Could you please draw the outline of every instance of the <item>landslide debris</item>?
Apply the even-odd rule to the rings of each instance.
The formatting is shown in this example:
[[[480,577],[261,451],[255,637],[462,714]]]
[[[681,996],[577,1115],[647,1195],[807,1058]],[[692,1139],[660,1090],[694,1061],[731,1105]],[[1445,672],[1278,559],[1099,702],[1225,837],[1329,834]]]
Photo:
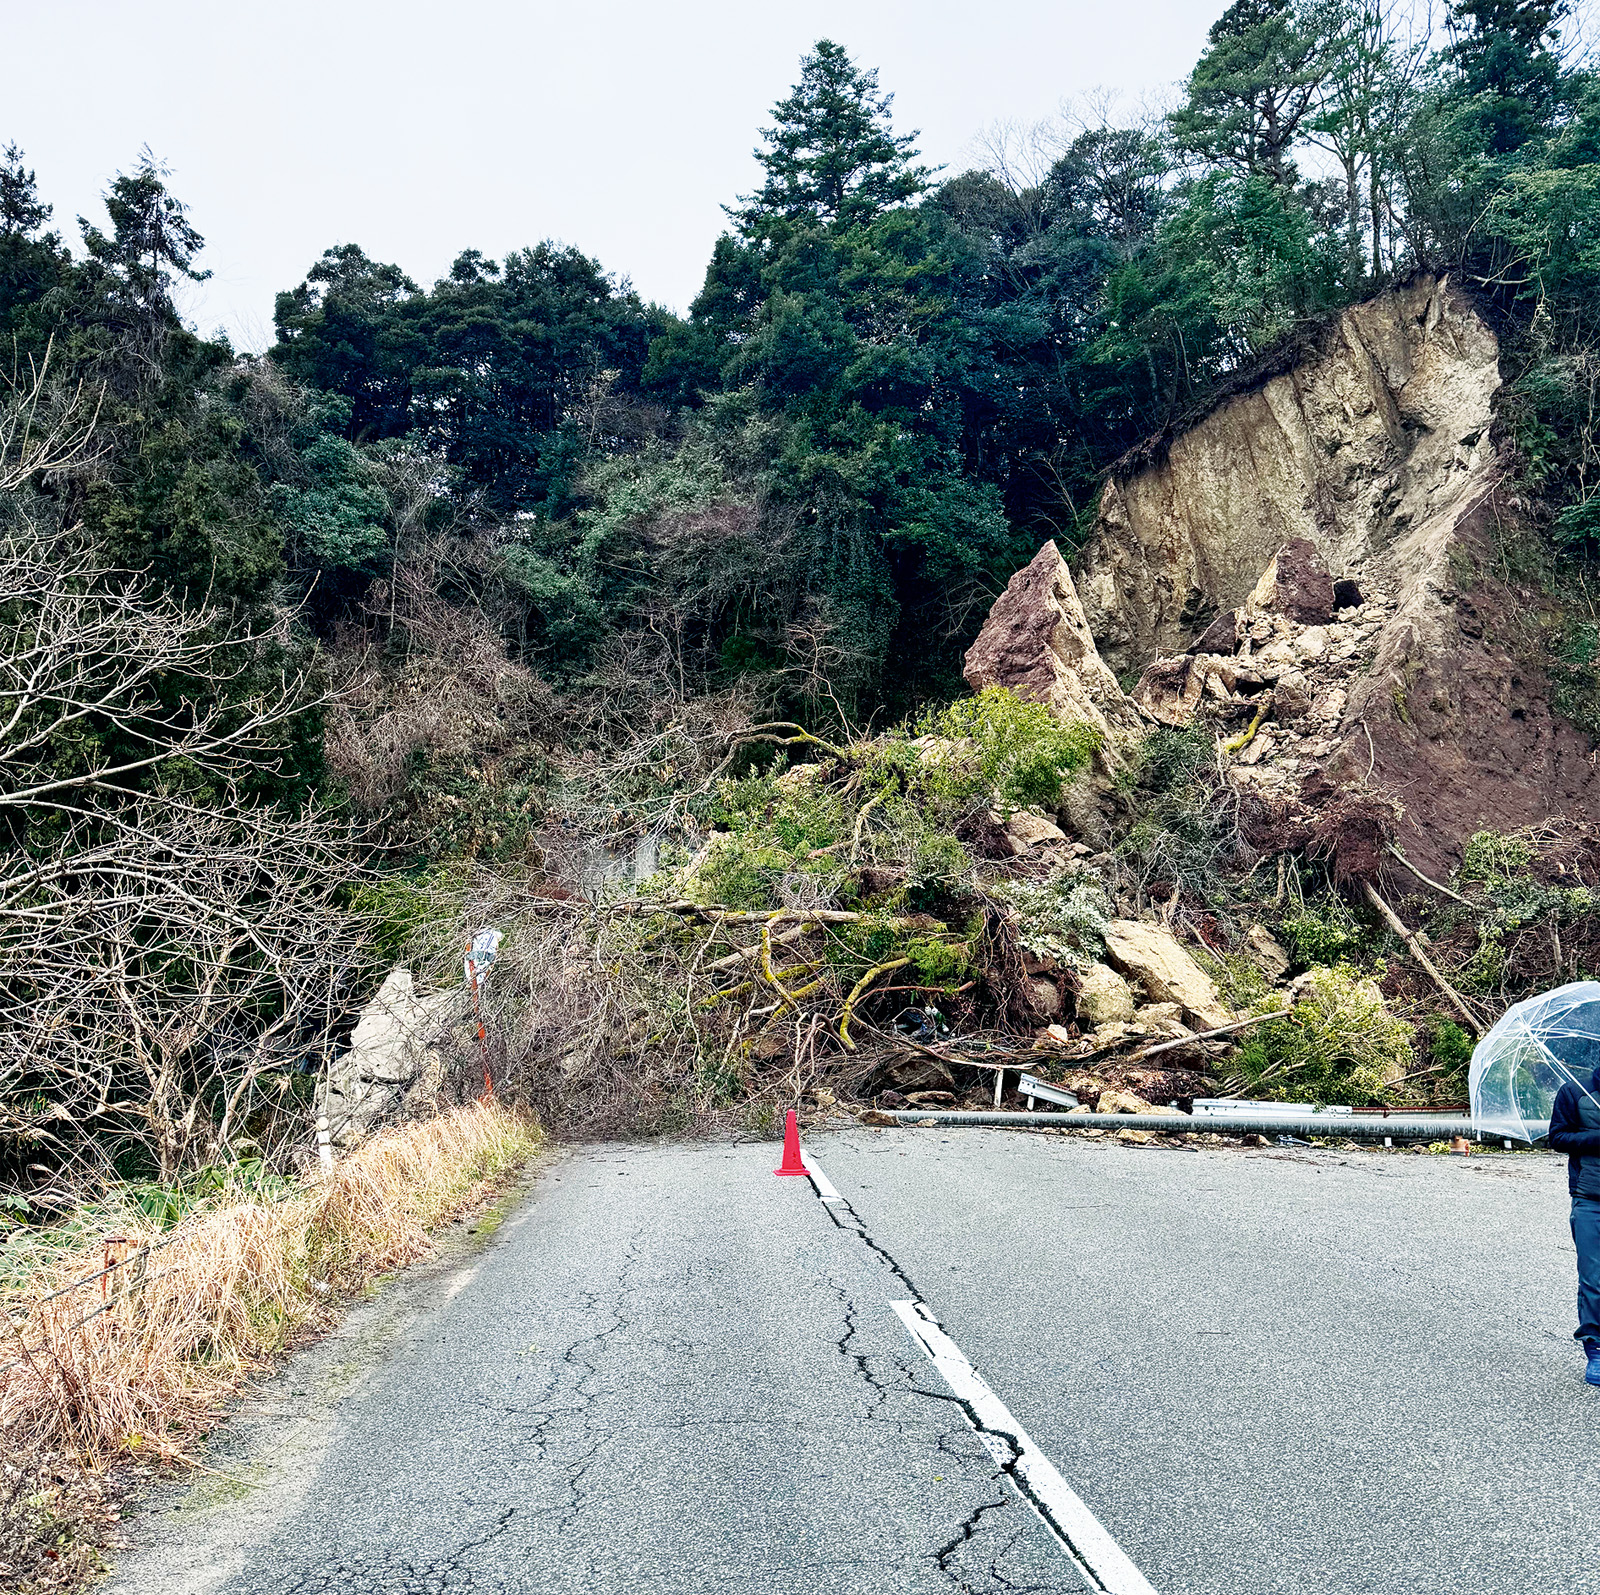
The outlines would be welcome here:
[[[1425,273],[1344,312],[1325,329],[1313,356],[1217,406],[1189,429],[1133,453],[1106,484],[1076,585],[1099,658],[1121,673],[1138,674],[1133,703],[1166,725],[1187,725],[1199,714],[1218,724],[1232,786],[1276,803],[1322,809],[1343,789],[1384,794],[1395,840],[1431,876],[1450,872],[1475,831],[1539,825],[1552,815],[1592,813],[1600,787],[1589,739],[1551,710],[1549,678],[1518,644],[1527,598],[1501,579],[1502,544],[1521,516],[1507,485],[1515,466],[1498,440],[1494,403],[1501,384],[1496,335],[1450,279]]]
[[[1544,679],[1516,653],[1511,590],[1485,571],[1485,538],[1509,505],[1493,407],[1499,381],[1494,333],[1448,280],[1424,275],[1340,316],[1307,359],[1220,403],[1194,426],[1131,456],[1107,484],[1077,578],[1053,541],[1010,579],[965,658],[974,696],[888,732],[825,736],[786,721],[680,736],[705,774],[688,793],[639,800],[619,783],[673,779],[659,751],[592,767],[542,835],[532,879],[479,876],[441,911],[408,917],[451,927],[423,956],[439,980],[459,956],[460,925],[495,922],[507,935],[490,998],[495,1076],[556,1123],[583,1133],[630,1134],[727,1118],[765,1127],[795,1098],[835,1107],[986,1105],[1023,1070],[1095,1103],[1167,1105],[1218,1092],[1389,1107],[1461,1104],[1473,1035],[1505,999],[1600,959],[1600,844],[1582,816],[1595,794],[1589,741],[1551,712]],[[628,809],[656,816],[629,842],[608,834],[602,870],[577,845]],[[480,1061],[458,1049],[445,1073],[476,1090]]]

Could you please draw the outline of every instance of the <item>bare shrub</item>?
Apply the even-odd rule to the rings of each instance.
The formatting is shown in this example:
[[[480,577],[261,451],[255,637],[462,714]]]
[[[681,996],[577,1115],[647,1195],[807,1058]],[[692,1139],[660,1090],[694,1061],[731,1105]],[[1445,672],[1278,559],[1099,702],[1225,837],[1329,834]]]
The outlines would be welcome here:
[[[0,873],[0,1130],[19,1160],[94,1164],[136,1144],[164,1180],[199,1164],[249,1155],[280,1158],[309,1135],[308,1081],[319,1072],[340,1022],[377,973],[360,924],[339,903],[355,871],[347,840],[317,814],[290,816],[226,800],[229,813],[142,802],[121,811],[109,828],[79,816],[67,824],[48,851],[8,863]]]
[[[326,717],[326,763],[357,811],[377,828],[377,838],[392,849],[427,847],[435,832],[450,826],[452,847],[469,853],[506,827],[498,808],[518,809],[530,827],[536,819],[533,789],[564,728],[554,693],[529,667],[509,657],[504,639],[505,620],[493,592],[494,549],[484,541],[437,536],[418,542],[398,556],[390,580],[373,585],[362,624],[342,627],[333,647],[336,689]],[[461,826],[461,783],[482,800],[481,824]]]
[[[289,1071],[320,1048],[349,1001],[367,960],[360,923],[340,912],[337,896],[358,869],[353,837],[311,810],[294,814],[250,800],[246,786],[268,774],[293,720],[319,701],[309,666],[287,666],[281,637],[240,628],[215,606],[187,607],[140,577],[107,567],[77,531],[53,525],[48,507],[15,492],[0,496],[0,823],[9,844],[0,862],[0,1158],[34,1190],[73,1162],[100,1161],[136,1145],[163,1176],[212,1157],[277,1150],[292,1121],[305,1134]]]

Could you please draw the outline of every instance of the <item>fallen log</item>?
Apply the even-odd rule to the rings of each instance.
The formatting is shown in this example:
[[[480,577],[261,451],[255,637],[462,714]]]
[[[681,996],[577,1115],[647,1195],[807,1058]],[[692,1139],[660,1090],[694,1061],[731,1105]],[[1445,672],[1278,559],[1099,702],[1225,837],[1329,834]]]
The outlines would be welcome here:
[[[1288,1017],[1293,1009],[1286,1009],[1247,1018],[1185,1037],[1171,1039],[1137,1051],[1128,1057],[1128,1063],[1135,1063],[1156,1055],[1227,1035],[1272,1020]]]
[[[1482,1037],[1482,1025],[1459,993],[1427,956],[1415,934],[1407,928],[1370,882],[1364,882],[1365,896],[1392,930],[1401,937],[1421,967],[1460,1015],[1470,1033],[1475,1037]]]

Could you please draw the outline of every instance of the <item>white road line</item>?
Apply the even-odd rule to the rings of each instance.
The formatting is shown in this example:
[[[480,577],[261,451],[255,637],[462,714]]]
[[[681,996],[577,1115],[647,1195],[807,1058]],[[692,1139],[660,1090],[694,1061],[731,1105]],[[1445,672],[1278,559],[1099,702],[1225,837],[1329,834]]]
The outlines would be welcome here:
[[[842,1202],[843,1198],[822,1170],[802,1147],[801,1156],[803,1165],[821,1200],[825,1202],[835,1201]]]
[[[1156,1595],[1152,1586],[1022,1428],[1011,1413],[919,1301],[894,1301],[889,1304],[929,1357],[967,1413],[983,1444],[1003,1467],[1016,1458],[1012,1474],[1022,1493],[1094,1586],[1110,1595]]]

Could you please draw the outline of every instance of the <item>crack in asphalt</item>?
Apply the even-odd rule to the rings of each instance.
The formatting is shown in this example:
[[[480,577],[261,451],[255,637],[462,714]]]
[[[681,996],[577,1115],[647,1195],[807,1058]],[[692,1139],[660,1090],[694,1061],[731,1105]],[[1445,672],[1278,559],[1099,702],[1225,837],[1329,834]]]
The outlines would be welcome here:
[[[565,1463],[567,1497],[557,1524],[558,1532],[570,1526],[582,1509],[588,1494],[582,1485],[596,1458],[610,1441],[610,1433],[595,1434],[591,1420],[598,1394],[589,1385],[599,1372],[599,1357],[612,1337],[633,1325],[626,1309],[632,1286],[630,1275],[639,1258],[639,1236],[637,1231],[629,1242],[617,1275],[617,1290],[609,1306],[611,1323],[570,1343],[551,1365],[550,1394],[563,1382],[565,1369],[577,1372],[570,1388],[578,1403],[533,1410],[537,1418],[529,1434],[538,1461],[549,1459],[551,1423],[560,1418],[577,1417],[582,1423],[582,1439],[592,1441],[587,1450]],[[592,1312],[601,1305],[598,1293],[584,1292],[583,1309]]]
[[[897,1357],[894,1364],[906,1382],[899,1388],[906,1394],[951,1405],[962,1411],[968,1428],[983,1441],[996,1441],[1006,1454],[1002,1459],[988,1443],[983,1446],[996,1465],[991,1479],[1008,1481],[1020,1499],[1031,1505],[1054,1537],[1071,1553],[1069,1538],[1018,1470],[1024,1452],[1018,1435],[988,1424],[968,1401],[951,1392],[934,1391],[921,1385],[910,1368]],[[925,1298],[907,1270],[884,1245],[878,1242],[848,1200],[841,1195],[821,1204],[837,1228],[855,1237],[884,1265],[917,1306],[927,1306]],[[1015,1504],[1002,1493],[998,1500],[979,1503],[959,1527],[955,1536],[932,1553],[937,1568],[964,1592],[975,1589],[952,1563],[958,1552],[975,1538],[986,1514]],[[834,1284],[845,1311],[845,1330],[836,1344],[840,1354],[853,1360],[859,1374],[877,1398],[867,1412],[869,1419],[878,1417],[891,1392],[872,1370],[867,1356],[849,1348],[857,1332],[856,1306],[846,1291]],[[1014,1547],[1021,1535],[1015,1535],[990,1562],[991,1589],[1022,1592],[1047,1589],[1052,1586],[1014,1584],[998,1571],[998,1562]],[[972,1460],[951,1449],[949,1431],[938,1431],[938,1450],[968,1466]]]
[[[463,1557],[504,1534],[519,1509],[512,1505],[502,1510],[491,1528],[440,1558],[424,1564],[387,1554],[374,1558],[359,1554],[301,1576],[295,1583],[281,1587],[281,1595],[374,1595],[454,1595],[479,1589],[476,1573],[460,1565]]]

